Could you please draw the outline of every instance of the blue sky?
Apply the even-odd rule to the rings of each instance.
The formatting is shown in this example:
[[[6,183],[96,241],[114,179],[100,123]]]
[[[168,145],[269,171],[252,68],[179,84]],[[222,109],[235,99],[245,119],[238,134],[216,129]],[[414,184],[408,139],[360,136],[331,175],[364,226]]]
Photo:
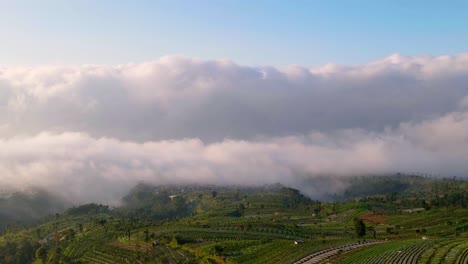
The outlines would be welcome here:
[[[468,14],[468,1],[373,1],[225,0],[148,1],[88,0],[0,0],[0,187],[24,190],[26,185],[53,191],[77,202],[114,202],[139,182],[155,183],[263,184],[279,182],[298,187],[306,194],[317,195],[322,191],[337,192],[333,186],[310,186],[306,184],[312,177],[421,172],[435,175],[468,177]],[[306,68],[331,62],[355,66]],[[219,58],[232,59],[235,63],[209,60]],[[282,66],[288,64],[302,65],[287,67],[262,67],[262,65]],[[394,53],[401,53],[390,60],[380,60]],[[104,64],[71,66],[67,64]],[[32,64],[30,68],[15,65]]]
[[[272,65],[299,64],[309,66],[318,65],[330,62],[342,64],[359,64],[378,59],[393,53],[408,55],[428,54],[433,55],[452,54],[466,52],[468,45],[468,1],[462,1],[287,1],[109,1],[105,0],[59,1],[46,0],[42,1],[0,1],[0,64],[75,64],[88,63],[109,64],[148,61],[170,54],[181,54],[205,59],[228,58],[240,64],[257,65]]]

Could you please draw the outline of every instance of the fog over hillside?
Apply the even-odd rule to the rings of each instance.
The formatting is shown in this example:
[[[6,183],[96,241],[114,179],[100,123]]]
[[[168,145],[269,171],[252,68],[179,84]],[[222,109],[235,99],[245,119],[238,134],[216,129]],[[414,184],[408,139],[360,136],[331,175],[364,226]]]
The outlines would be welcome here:
[[[57,192],[76,202],[114,202],[139,181],[154,183],[260,184],[279,182],[299,188],[309,194],[342,188],[339,183],[320,187],[301,185],[309,178],[391,173],[399,171],[425,173],[464,177],[468,176],[468,53],[440,57],[392,55],[381,60],[358,66],[328,65],[310,68],[295,65],[278,68],[269,66],[241,66],[227,60],[208,61],[180,56],[168,56],[152,62],[120,65],[76,65],[0,66],[0,185],[4,190],[38,187]]]

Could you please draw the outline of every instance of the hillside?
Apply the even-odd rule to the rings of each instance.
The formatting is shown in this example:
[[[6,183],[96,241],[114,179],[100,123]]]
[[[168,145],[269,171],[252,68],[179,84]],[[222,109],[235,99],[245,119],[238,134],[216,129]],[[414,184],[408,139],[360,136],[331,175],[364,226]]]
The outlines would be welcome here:
[[[17,192],[0,194],[0,234],[6,230],[6,229],[13,230],[19,229],[36,224],[45,217],[65,210],[70,205],[59,197],[43,190],[36,189],[25,192]]]
[[[40,223],[7,229],[0,238],[0,263],[242,263],[313,263],[317,260],[347,263],[382,263],[390,260],[408,264],[417,259],[419,263],[465,263],[468,253],[468,185],[466,181],[454,179],[434,179],[415,176],[398,175],[394,177],[361,177],[350,179],[350,185],[336,201],[322,202],[308,198],[295,189],[278,184],[257,187],[188,185],[154,186],[142,184],[134,187],[122,200],[122,206],[115,208],[98,204],[90,204],[74,207],[42,219]],[[357,231],[362,222],[361,234]],[[364,240],[371,243],[361,244]]]

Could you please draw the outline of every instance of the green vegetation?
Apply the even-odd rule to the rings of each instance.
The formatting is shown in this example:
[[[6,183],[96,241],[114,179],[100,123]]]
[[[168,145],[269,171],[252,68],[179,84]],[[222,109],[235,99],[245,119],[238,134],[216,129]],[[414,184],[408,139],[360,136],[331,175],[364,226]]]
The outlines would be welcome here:
[[[0,263],[223,263],[293,263],[316,252],[316,258],[323,258],[336,263],[441,263],[465,263],[468,258],[468,232],[467,181],[452,179],[440,180],[398,175],[394,179],[400,180],[380,189],[388,193],[376,193],[364,192],[359,198],[355,192],[348,200],[324,202],[311,200],[296,190],[278,184],[260,187],[180,186],[150,186],[141,184],[132,189],[123,199],[120,207],[112,209],[107,205],[87,204],[62,211],[50,212],[48,216],[4,230],[0,238]],[[371,177],[368,183],[372,187],[388,183],[388,177]],[[362,178],[356,178],[356,184],[366,185]],[[364,240],[381,242],[372,244],[361,244]],[[360,186],[361,190],[371,190],[365,186]]]
[[[64,210],[68,206],[65,202],[59,198],[47,192],[37,189],[35,189],[28,192],[0,193],[0,235],[6,232],[20,230],[28,226],[35,225],[42,219],[48,215],[51,215]]]

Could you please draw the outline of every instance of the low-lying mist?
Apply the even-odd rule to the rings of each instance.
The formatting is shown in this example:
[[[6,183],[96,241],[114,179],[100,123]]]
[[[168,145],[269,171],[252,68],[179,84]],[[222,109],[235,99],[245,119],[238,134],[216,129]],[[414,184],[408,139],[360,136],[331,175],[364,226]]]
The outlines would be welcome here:
[[[307,135],[262,139],[249,141],[241,140],[228,140],[206,144],[198,139],[159,141],[141,143],[122,141],[110,138],[95,138],[82,133],[44,133],[31,137],[17,137],[0,141],[0,159],[1,185],[5,188],[20,189],[30,187],[37,187],[57,193],[72,202],[95,202],[114,203],[136,184],[141,181],[153,184],[169,184],[179,183],[259,185],[278,182],[297,188],[313,198],[318,198],[325,193],[334,192],[342,187],[341,181],[332,179],[337,177],[382,174],[400,171],[407,172],[419,172],[448,175],[464,175],[468,153],[468,115],[459,113],[417,124],[402,124],[398,129],[377,133],[355,130],[340,131],[333,134],[313,133]],[[308,179],[317,177],[328,178],[323,185],[304,184]]]
[[[4,193],[0,194],[0,232],[11,226],[15,227],[32,224],[43,219],[45,216],[61,212],[71,205],[60,197],[46,191],[37,189],[31,189],[18,192]]]
[[[240,66],[225,60],[207,61],[177,56],[165,57],[153,62],[121,65],[42,66],[30,67],[0,67],[0,189],[3,193],[39,188],[61,196],[69,203],[77,204],[91,202],[118,204],[121,197],[136,183],[165,184],[262,185],[278,182],[298,189],[312,198],[319,199],[328,193],[338,192],[347,186],[339,177],[386,174],[400,172],[467,177],[468,132],[468,54],[436,57],[408,57],[394,55],[379,61],[357,66],[328,65],[311,68],[292,66],[282,68]]]

